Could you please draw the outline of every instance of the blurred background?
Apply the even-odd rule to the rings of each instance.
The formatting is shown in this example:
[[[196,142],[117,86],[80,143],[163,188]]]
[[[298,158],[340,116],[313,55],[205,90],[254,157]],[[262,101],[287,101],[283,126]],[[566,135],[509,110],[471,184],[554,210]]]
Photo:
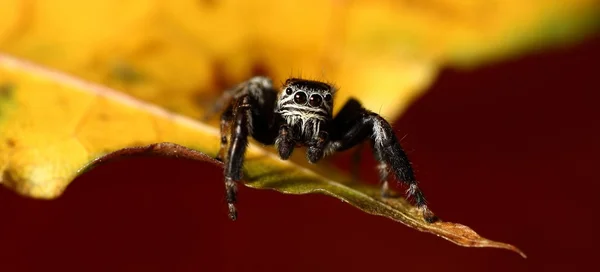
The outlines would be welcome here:
[[[240,220],[231,223],[226,216],[221,169],[200,163],[166,158],[130,158],[103,165],[77,178],[60,199],[51,201],[33,200],[0,186],[0,271],[239,271],[360,271],[383,270],[434,271],[588,271],[597,266],[593,249],[598,240],[596,232],[599,146],[598,72],[600,60],[599,5],[597,1],[432,1],[126,1],[24,1],[3,0],[0,4],[0,51],[64,71],[117,89],[170,110],[197,118],[221,90],[256,74],[269,75],[278,83],[291,75],[331,81],[340,87],[337,105],[353,94],[391,120],[416,168],[417,175],[433,209],[442,219],[467,225],[485,237],[514,244],[528,254],[528,260],[504,250],[464,248],[381,217],[369,215],[334,198],[320,195],[287,196],[273,191],[240,188]],[[361,175],[366,182],[377,180],[369,150],[365,150]],[[336,165],[348,171],[350,153],[335,157]]]

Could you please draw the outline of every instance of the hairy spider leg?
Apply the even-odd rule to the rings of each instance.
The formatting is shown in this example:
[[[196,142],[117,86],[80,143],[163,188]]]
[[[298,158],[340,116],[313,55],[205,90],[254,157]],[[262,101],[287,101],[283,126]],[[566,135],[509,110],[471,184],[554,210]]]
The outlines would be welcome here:
[[[380,149],[376,148],[372,142],[372,150],[375,158],[379,163],[377,166],[379,177],[379,181],[381,188],[381,195],[384,197],[390,197],[392,196],[391,192],[389,188],[389,182],[388,184],[389,178],[390,168],[383,155]]]
[[[236,105],[234,110],[233,129],[231,129],[231,142],[225,163],[225,171],[224,169],[226,196],[226,200],[228,204],[229,216],[231,220],[237,220],[237,211],[234,204],[237,202],[237,186],[236,182],[241,179],[242,165],[248,142],[247,138],[249,129],[248,124],[248,117],[250,109],[245,96],[240,105]],[[239,103],[237,100],[235,104]]]
[[[277,92],[273,89],[270,80],[262,77],[255,77],[246,82],[245,84],[232,99],[231,106],[232,116],[221,117],[223,121],[231,120],[230,125],[222,125],[222,127],[230,127],[230,142],[225,161],[225,165],[224,174],[225,178],[226,198],[228,204],[229,216],[232,220],[237,220],[237,211],[234,204],[237,202],[237,182],[241,180],[242,176],[242,171],[248,139],[250,135],[256,140],[265,145],[272,145],[275,141],[277,134],[277,128],[275,121],[273,110],[277,96]],[[222,142],[226,132],[222,129]]]
[[[333,119],[333,125],[335,133],[329,146],[328,153],[345,150],[357,145],[366,139],[370,139],[375,157],[379,162],[380,178],[387,180],[382,182],[382,187],[383,197],[387,196],[387,189],[388,168],[394,173],[397,178],[409,186],[407,192],[407,198],[413,198],[416,206],[422,209],[425,220],[429,222],[438,220],[427,208],[426,201],[423,193],[418,186],[411,164],[408,158],[400,144],[391,126],[384,118],[377,114],[362,107],[362,106],[356,99],[350,99],[344,106],[337,116]]]
[[[227,134],[234,116],[233,115],[233,107],[234,105],[240,97],[248,92],[246,87],[247,87],[249,80],[225,91],[223,93],[215,102],[212,108],[207,111],[204,116],[205,120],[209,120],[213,115],[225,109],[221,115],[220,122],[220,148],[217,154],[216,159],[220,161],[224,161],[225,150],[227,146],[228,142]]]

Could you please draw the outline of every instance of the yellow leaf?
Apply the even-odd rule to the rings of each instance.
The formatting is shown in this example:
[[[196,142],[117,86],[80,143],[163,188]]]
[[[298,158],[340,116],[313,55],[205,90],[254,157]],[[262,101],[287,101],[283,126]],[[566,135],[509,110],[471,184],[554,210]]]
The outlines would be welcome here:
[[[335,0],[283,1],[265,0],[248,1],[238,0],[208,1],[186,0],[171,1],[65,0],[40,0],[34,1],[4,0],[0,7],[0,50],[31,60],[128,93],[138,98],[191,117],[201,117],[202,105],[212,100],[223,89],[245,80],[258,71],[266,73],[278,83],[293,75],[334,82],[341,87],[338,99],[342,101],[351,96],[359,96],[366,107],[377,111],[389,119],[395,118],[423,93],[435,78],[440,67],[451,65],[470,66],[524,53],[538,48],[562,44],[579,39],[597,28],[600,16],[600,4],[594,0],[548,1],[494,0],[423,0],[417,1],[365,0],[347,1]]]
[[[0,55],[0,144],[2,183],[22,194],[39,198],[54,198],[61,194],[76,175],[87,169],[89,162],[94,161],[93,166],[118,156],[134,154],[159,154],[168,156],[200,160],[218,164],[214,159],[219,143],[219,133],[215,128],[169,112],[152,105],[130,98],[110,89],[89,83],[6,56]],[[421,231],[429,232],[462,246],[504,248],[526,256],[514,246],[482,238],[468,227],[458,224],[446,222],[427,223],[422,217],[421,212],[401,198],[382,199],[378,187],[355,182],[344,175],[322,167],[307,168],[290,161],[283,161],[273,154],[250,143],[245,166],[245,179],[250,187],[265,189],[274,189],[284,193],[296,194],[319,193],[336,197],[368,213],[387,217]],[[175,142],[181,145],[171,143],[151,144],[158,142]],[[150,144],[146,147],[122,148]]]

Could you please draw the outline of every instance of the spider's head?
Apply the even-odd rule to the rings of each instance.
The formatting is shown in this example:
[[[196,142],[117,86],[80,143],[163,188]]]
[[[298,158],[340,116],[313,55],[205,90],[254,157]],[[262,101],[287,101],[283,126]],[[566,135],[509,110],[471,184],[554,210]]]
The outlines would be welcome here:
[[[282,110],[287,110],[291,112],[308,113],[320,115],[330,118],[332,114],[334,87],[324,82],[309,80],[294,78],[289,78],[285,83],[282,89],[282,92],[279,97],[278,108]]]

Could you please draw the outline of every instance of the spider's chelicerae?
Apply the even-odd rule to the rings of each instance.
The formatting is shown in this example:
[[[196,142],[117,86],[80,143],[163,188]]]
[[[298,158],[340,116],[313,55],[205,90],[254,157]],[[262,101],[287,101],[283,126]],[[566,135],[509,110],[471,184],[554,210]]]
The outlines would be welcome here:
[[[390,171],[400,180],[408,185],[407,196],[413,198],[416,206],[421,209],[425,220],[431,222],[437,219],[427,208],[424,196],[418,186],[410,162],[402,148],[390,124],[378,114],[363,108],[357,100],[351,98],[334,118],[332,114],[335,89],[332,85],[317,81],[294,78],[287,79],[279,93],[268,77],[254,77],[225,92],[215,108],[225,108],[221,116],[221,144],[217,159],[225,162],[225,186],[230,218],[236,221],[237,213],[235,206],[237,183],[241,178],[243,163],[249,135],[264,145],[275,145],[281,159],[287,160],[296,147],[306,147],[306,156],[309,162],[314,163],[334,152],[346,150],[367,140],[370,142],[375,157],[379,163],[379,170],[383,196],[388,198],[388,180]]]

